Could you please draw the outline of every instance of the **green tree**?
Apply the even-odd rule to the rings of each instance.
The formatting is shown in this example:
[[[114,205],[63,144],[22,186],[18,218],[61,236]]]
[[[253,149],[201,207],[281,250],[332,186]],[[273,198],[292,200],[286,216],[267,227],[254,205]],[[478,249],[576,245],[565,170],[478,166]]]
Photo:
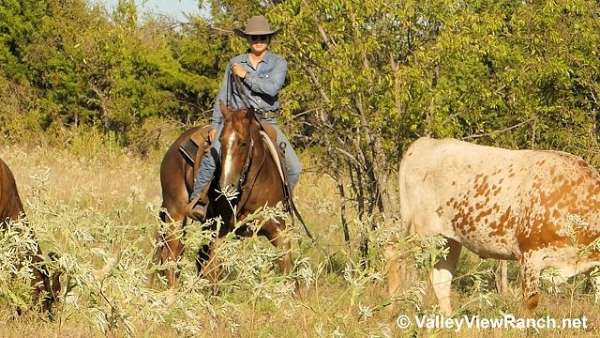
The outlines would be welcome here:
[[[4,75],[12,79],[19,80],[23,80],[27,74],[27,69],[23,66],[24,49],[30,42],[31,37],[43,18],[45,17],[47,10],[47,1],[25,0],[3,0],[0,6],[0,62]]]
[[[362,221],[375,228],[377,220],[371,217],[373,210],[394,215],[393,205],[386,196],[391,185],[388,178],[406,145],[419,136],[454,137],[489,144],[515,148],[559,149],[577,154],[599,163],[597,135],[600,64],[598,55],[600,38],[599,3],[594,1],[493,2],[485,1],[361,1],[347,0],[325,1],[289,0],[268,10],[269,17],[285,27],[281,37],[283,52],[290,61],[292,82],[284,94],[287,117],[302,113],[324,152],[324,167],[341,183],[346,176],[350,178],[350,193],[339,183],[340,193],[353,201]]]

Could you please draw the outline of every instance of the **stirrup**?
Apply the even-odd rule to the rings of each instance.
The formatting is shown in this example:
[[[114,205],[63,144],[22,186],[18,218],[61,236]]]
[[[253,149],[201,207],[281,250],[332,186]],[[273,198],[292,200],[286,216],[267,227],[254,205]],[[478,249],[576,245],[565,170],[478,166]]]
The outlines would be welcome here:
[[[190,218],[199,222],[205,222],[208,206],[207,204],[203,204],[196,202],[190,209],[188,213],[188,215]]]

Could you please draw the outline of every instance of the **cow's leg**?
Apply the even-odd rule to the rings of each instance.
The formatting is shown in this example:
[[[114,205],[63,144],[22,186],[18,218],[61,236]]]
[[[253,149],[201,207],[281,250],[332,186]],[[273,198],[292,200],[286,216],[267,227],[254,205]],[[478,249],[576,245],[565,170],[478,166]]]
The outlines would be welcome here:
[[[527,309],[532,310],[536,308],[539,302],[539,278],[541,271],[542,267],[535,263],[536,259],[532,259],[531,255],[525,254],[522,259],[521,264],[521,268],[522,288],[524,300]]]
[[[186,224],[185,209],[184,207],[179,210],[162,211],[160,216],[162,221],[161,228],[156,237],[157,246],[155,260],[162,264],[169,262],[178,262],[183,253],[184,247],[181,239],[183,235],[183,230]],[[165,270],[165,275],[167,278],[167,284],[169,288],[175,287],[176,281],[176,267],[170,267]]]
[[[590,276],[591,281],[593,289],[594,295],[594,303],[596,304],[600,304],[600,276],[596,276],[594,277]]]
[[[551,268],[556,269],[557,275],[553,280],[556,287],[562,283],[566,282],[569,278],[578,274],[588,271],[600,263],[595,261],[585,261],[580,257],[577,248],[570,246],[562,247],[550,243],[545,248],[533,250],[524,253],[521,260],[523,297],[526,307],[530,310],[535,309],[538,305],[540,296],[539,291],[539,280],[540,274],[544,269]]]
[[[399,249],[397,245],[393,244],[388,244],[384,251],[384,255],[386,263],[385,271],[387,280],[387,290],[390,303],[386,311],[390,317],[394,317],[397,315],[398,307],[396,304],[394,299],[401,288],[403,283],[407,281],[406,261],[403,265],[402,259],[399,255]]]
[[[390,244],[385,248],[384,254],[386,261],[386,275],[387,279],[388,295],[390,299],[393,298],[399,289],[403,279],[401,266],[400,262],[400,258],[398,256],[398,249],[396,245]]]
[[[508,292],[508,276],[507,278],[508,270],[508,262],[505,260],[503,260],[498,262],[498,266],[496,270],[495,277],[496,287],[499,294],[504,294]]]
[[[452,312],[450,298],[451,284],[461,250],[461,244],[451,239],[447,239],[447,245],[449,249],[447,257],[437,262],[434,267],[431,276],[432,286],[440,307],[442,314],[447,315],[451,315]]]

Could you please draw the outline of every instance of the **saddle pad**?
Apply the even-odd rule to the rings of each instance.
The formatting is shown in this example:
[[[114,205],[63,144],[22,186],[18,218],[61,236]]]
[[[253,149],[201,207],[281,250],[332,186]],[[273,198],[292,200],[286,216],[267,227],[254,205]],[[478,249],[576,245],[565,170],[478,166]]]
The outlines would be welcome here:
[[[203,154],[209,147],[208,133],[212,126],[206,126],[199,129],[191,135],[188,140],[182,143],[179,148],[180,152],[189,165],[196,166],[197,162],[201,159]]]
[[[193,166],[193,165],[195,161],[195,156],[198,150],[198,147],[191,139],[187,141],[180,145],[179,149],[184,158],[188,163],[188,164]]]

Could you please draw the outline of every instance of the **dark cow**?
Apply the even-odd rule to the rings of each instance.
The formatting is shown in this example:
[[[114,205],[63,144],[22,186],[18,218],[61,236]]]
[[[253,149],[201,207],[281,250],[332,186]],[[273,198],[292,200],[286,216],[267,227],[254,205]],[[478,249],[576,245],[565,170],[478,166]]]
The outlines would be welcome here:
[[[34,277],[31,282],[33,289],[32,297],[35,305],[40,301],[40,296],[43,296],[42,305],[43,310],[50,313],[52,305],[56,300],[57,295],[60,291],[59,274],[55,274],[51,279],[46,267],[43,263],[43,259],[41,250],[38,245],[33,252],[28,253],[29,257],[22,257],[23,260],[31,260],[32,264]],[[17,221],[25,216],[22,203],[18,193],[14,177],[7,165],[0,158],[0,227],[5,228],[11,222]]]
[[[445,236],[449,250],[448,256],[436,264],[432,276],[432,284],[442,312],[450,313],[450,286],[461,248],[465,246],[481,257],[520,261],[521,266],[524,300],[528,308],[535,308],[539,300],[538,282],[541,270],[553,267],[564,279],[588,271],[600,264],[600,254],[594,242],[600,234],[600,177],[597,171],[580,158],[563,152],[551,151],[512,150],[476,145],[451,139],[438,140],[422,137],[410,146],[401,162],[399,175],[401,196],[401,217],[405,228],[421,236]],[[398,262],[392,259],[389,268],[389,292],[395,293],[399,285]],[[395,253],[388,248],[388,258]]]

